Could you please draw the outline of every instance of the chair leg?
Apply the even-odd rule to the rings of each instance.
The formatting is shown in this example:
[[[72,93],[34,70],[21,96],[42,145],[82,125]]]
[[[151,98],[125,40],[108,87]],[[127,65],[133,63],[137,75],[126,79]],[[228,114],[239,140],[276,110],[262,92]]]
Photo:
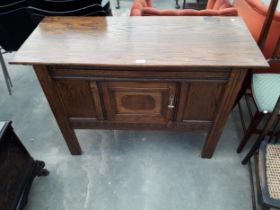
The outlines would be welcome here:
[[[277,119],[272,131],[272,132],[268,141],[270,143],[273,139],[274,137],[274,142],[276,142],[277,136],[277,128],[279,123],[279,119]]]
[[[120,9],[120,0],[116,0],[116,4],[117,3],[115,8],[118,9]]]
[[[244,96],[245,100],[249,113],[250,118],[252,121],[253,116],[252,111],[248,97],[249,97],[248,94],[245,94]]]
[[[276,131],[274,142],[275,144],[279,142],[280,136],[280,126],[277,132]],[[280,123],[280,116],[278,116],[278,123]]]
[[[251,190],[252,204],[253,210],[256,210],[256,202],[255,191],[256,191],[254,183],[253,172],[252,163],[250,162],[253,162],[249,160],[248,162],[249,172],[250,184]]]
[[[245,135],[247,128],[246,130],[246,125],[245,124],[243,112],[242,107],[240,103],[240,100],[237,104],[237,106],[239,113],[240,118],[243,131],[243,136]],[[252,118],[251,119],[252,121]]]
[[[264,115],[261,112],[257,111],[252,120],[251,121],[251,122],[239,145],[237,149],[237,153],[240,153],[243,149],[245,145],[246,145],[254,130],[255,130],[262,119]]]
[[[176,4],[175,7],[176,9],[180,9],[179,0],[176,0]]]
[[[181,9],[186,9],[186,0],[183,1],[183,7],[182,5],[183,8]]]
[[[0,49],[0,61],[3,73],[7,88],[8,88],[8,91],[10,95],[12,94],[12,90],[11,89],[13,85],[12,84],[11,79],[8,72],[4,59],[3,55]]]
[[[270,210],[270,208],[265,206],[262,206],[262,210]]]
[[[252,147],[249,152],[245,157],[242,162],[242,164],[246,164],[251,157],[259,147],[261,143],[261,142],[265,137],[267,132],[271,129],[273,125],[276,121],[277,120],[280,108],[280,97],[279,97],[275,107],[270,117],[264,127],[264,128],[256,141]]]

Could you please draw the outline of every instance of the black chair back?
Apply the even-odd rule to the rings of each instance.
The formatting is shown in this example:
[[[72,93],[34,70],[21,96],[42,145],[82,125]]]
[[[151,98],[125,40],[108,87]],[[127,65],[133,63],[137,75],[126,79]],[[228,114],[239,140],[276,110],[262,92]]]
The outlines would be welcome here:
[[[19,49],[19,48],[36,27],[28,13],[25,8],[21,8],[5,13],[0,13],[0,45],[4,50],[9,51],[15,51]]]
[[[67,11],[76,10],[80,8],[82,8],[95,4],[100,4],[101,6],[101,0],[27,0],[29,6],[37,8],[42,10],[53,11]]]
[[[1,0],[0,3],[0,13],[8,12],[14,10],[25,7],[27,7],[27,2],[25,0],[9,1],[5,0],[3,1]]]
[[[0,46],[7,51],[16,51],[23,43],[39,23],[45,16],[106,16],[106,12],[104,10],[101,5],[101,0],[0,0]],[[28,6],[29,4],[38,5],[44,9],[33,7]]]
[[[94,4],[86,7],[74,10],[68,11],[52,11],[44,10],[33,7],[28,7],[27,10],[35,24],[37,24],[46,16],[106,16],[106,14],[102,7],[98,4]]]
[[[21,1],[23,0],[1,0],[0,2],[0,6],[2,6],[14,3]]]

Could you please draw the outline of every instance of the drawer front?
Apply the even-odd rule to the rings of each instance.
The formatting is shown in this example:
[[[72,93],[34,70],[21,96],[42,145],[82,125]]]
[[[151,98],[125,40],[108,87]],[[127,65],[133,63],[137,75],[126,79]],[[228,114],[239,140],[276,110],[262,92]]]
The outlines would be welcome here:
[[[135,123],[139,122],[146,123],[165,123],[172,120],[175,106],[176,88],[176,84],[171,82],[103,82],[102,85],[104,104],[106,111],[108,120],[113,121]]]

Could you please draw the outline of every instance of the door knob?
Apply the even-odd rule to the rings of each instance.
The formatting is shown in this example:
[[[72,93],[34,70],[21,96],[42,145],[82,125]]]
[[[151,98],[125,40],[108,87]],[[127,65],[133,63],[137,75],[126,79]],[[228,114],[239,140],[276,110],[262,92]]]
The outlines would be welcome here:
[[[175,108],[174,103],[174,97],[172,94],[169,98],[169,101],[168,108],[172,109]]]

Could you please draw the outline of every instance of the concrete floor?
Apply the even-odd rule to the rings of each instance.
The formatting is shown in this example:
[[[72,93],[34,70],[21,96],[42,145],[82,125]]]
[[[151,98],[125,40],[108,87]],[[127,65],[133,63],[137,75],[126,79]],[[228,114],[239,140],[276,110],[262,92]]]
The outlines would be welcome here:
[[[244,210],[251,209],[250,187],[247,167],[240,164],[242,155],[236,155],[235,150],[240,140],[241,134],[240,122],[235,110],[229,119],[213,159],[201,159],[200,154],[206,135],[205,133],[164,132],[156,131],[124,131],[76,130],[84,154],[80,156],[71,156],[66,146],[40,86],[31,67],[23,66],[7,65],[14,85],[13,95],[9,97],[4,81],[3,76],[0,72],[0,120],[13,120],[13,126],[27,148],[35,159],[44,160],[50,172],[49,176],[35,179],[30,193],[29,200],[26,210],[160,210]],[[7,62],[12,59],[13,53],[5,56]],[[122,9],[127,10],[124,6],[130,2],[121,1]]]

